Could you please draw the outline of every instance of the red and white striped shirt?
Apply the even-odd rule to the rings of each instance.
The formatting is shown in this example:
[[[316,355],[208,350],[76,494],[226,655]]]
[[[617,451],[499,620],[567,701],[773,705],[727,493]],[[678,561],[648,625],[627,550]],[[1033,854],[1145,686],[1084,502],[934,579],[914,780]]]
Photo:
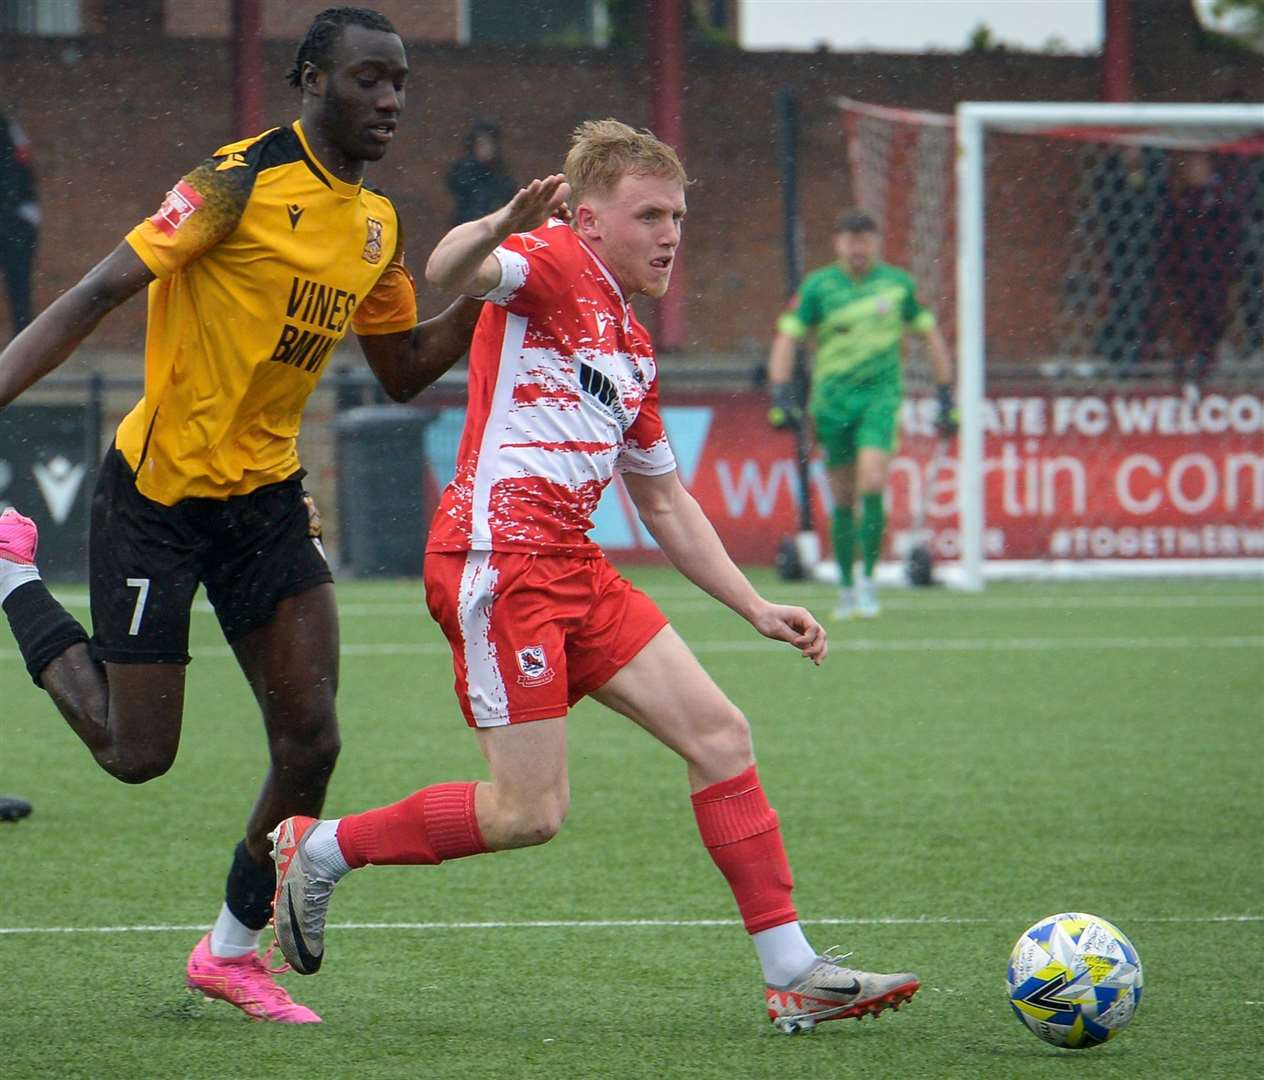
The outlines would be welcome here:
[[[501,265],[502,281],[488,296],[471,345],[467,412],[454,478],[442,495],[429,535],[427,551],[503,550],[555,555],[596,555],[599,549],[587,536],[596,505],[616,471],[660,476],[677,468],[659,413],[657,369],[649,335],[635,317],[611,273],[568,225],[554,219],[534,232],[511,235],[494,253]]]

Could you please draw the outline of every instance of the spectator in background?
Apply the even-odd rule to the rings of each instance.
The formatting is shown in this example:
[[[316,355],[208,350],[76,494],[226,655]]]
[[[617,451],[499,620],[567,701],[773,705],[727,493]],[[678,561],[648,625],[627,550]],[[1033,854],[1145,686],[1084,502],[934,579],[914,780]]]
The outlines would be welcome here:
[[[1243,236],[1242,194],[1237,177],[1243,175],[1241,162],[1230,157],[1219,161],[1209,153],[1174,151],[1171,160],[1171,175],[1166,199],[1160,210],[1156,287],[1150,318],[1150,340],[1174,359],[1177,379],[1201,380],[1214,364],[1216,350],[1229,325],[1232,295],[1241,274],[1241,252]]]
[[[0,112],[0,272],[4,276],[15,336],[32,320],[32,268],[40,221],[40,215],[29,141],[20,126]],[[19,796],[0,794],[0,821],[13,822],[28,817],[32,809],[29,801]]]
[[[451,222],[453,226],[483,217],[506,205],[516,194],[518,186],[510,173],[502,153],[498,126],[490,121],[479,121],[472,126],[465,139],[466,155],[451,165],[447,177],[447,185],[454,199],[454,208]]]
[[[1088,157],[1092,178],[1087,218],[1079,225],[1093,241],[1082,250],[1104,253],[1105,282],[1095,273],[1086,273],[1084,265],[1074,267],[1067,284],[1081,303],[1072,310],[1078,323],[1086,322],[1095,308],[1098,290],[1104,288],[1102,314],[1094,335],[1097,353],[1124,375],[1136,375],[1145,350],[1145,336],[1155,288],[1159,208],[1165,192],[1166,153],[1153,147],[1103,145],[1091,147]]]
[[[19,125],[0,112],[0,272],[4,276],[15,336],[32,320],[32,268],[41,217],[38,202],[29,141]]]

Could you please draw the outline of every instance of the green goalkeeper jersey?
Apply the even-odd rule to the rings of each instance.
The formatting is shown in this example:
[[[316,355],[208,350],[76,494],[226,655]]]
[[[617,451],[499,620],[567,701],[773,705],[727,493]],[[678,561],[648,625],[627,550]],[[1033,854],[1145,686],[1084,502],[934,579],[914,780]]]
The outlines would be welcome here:
[[[815,270],[804,279],[796,297],[778,321],[777,329],[795,338],[803,338],[809,330],[815,330],[816,340],[813,386],[817,391],[828,381],[858,386],[882,383],[902,389],[902,337],[907,330],[926,331],[935,325],[934,315],[918,302],[916,284],[910,273],[894,266],[878,262],[861,280],[854,280],[837,263]]]

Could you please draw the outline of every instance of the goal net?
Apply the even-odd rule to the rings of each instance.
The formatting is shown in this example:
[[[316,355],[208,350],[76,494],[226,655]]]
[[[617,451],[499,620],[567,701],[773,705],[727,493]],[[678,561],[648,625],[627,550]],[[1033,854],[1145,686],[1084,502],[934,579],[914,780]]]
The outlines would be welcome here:
[[[841,101],[854,199],[884,222],[885,258],[911,270],[950,340],[957,362],[962,431],[948,455],[935,455],[927,366],[915,352],[909,358],[909,394],[889,487],[892,557],[919,541],[930,545],[946,579],[973,589],[999,576],[1149,573],[1257,573],[1264,569],[1264,123],[1258,106],[967,103],[951,116]]]

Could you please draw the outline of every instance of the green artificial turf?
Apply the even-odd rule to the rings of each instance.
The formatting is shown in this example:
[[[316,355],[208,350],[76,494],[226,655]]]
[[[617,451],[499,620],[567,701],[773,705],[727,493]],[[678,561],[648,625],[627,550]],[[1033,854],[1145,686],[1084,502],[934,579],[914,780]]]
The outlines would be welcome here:
[[[367,869],[338,886],[322,973],[283,981],[326,1022],[302,1029],[251,1023],[229,1005],[192,997],[182,988],[185,957],[219,909],[225,873],[267,759],[255,706],[210,614],[196,613],[182,752],[168,776],[129,788],[102,774],[18,664],[11,637],[0,632],[0,789],[31,797],[35,815],[0,830],[0,1075],[6,1077],[352,1077],[557,1078],[688,1077],[1245,1077],[1259,1074],[1264,1035],[1264,808],[1259,781],[1264,748],[1264,587],[1258,582],[1170,582],[994,586],[981,596],[890,589],[880,621],[831,626],[832,656],[817,671],[666,571],[638,570],[631,575],[659,601],[710,672],[752,720],[764,785],[779,812],[798,885],[795,898],[816,947],[842,946],[860,968],[918,971],[924,988],[899,1014],[821,1026],[811,1037],[783,1038],[764,1019],[759,970],[725,886],[697,841],[681,765],[637,729],[589,702],[574,710],[571,727],[572,813],[549,846],[432,867]],[[340,713],[344,747],[326,810],[333,815],[394,801],[431,782],[482,777],[481,757],[455,706],[447,647],[423,609],[419,582],[339,584],[344,652]],[[1021,1026],[1005,1001],[1004,978],[1009,946],[1031,922],[1061,909],[1096,912],[1130,935],[1145,965],[1145,997],[1132,1027],[1105,1047],[1075,1053],[1047,1048]],[[828,614],[831,590],[753,574],[761,589]],[[82,590],[59,590],[82,606]]]

